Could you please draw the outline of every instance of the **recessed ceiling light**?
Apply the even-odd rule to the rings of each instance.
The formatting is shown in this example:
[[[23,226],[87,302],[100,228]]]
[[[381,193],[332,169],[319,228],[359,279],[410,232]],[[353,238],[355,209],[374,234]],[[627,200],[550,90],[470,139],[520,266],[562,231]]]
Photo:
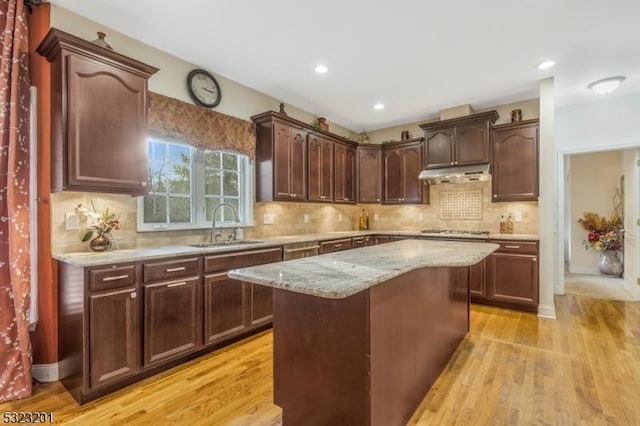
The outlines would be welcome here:
[[[546,60],[538,65],[538,69],[543,70],[548,69],[554,66],[555,64],[555,62],[551,60]]]
[[[592,83],[587,86],[589,89],[598,94],[604,95],[609,94],[618,88],[622,82],[627,78],[623,76],[616,76],[599,80]]]
[[[323,74],[328,72],[328,67],[324,65],[319,65],[315,67],[315,72],[319,74]]]
[[[380,103],[376,103],[374,106],[374,109],[379,110],[381,110],[385,108],[384,104]]]

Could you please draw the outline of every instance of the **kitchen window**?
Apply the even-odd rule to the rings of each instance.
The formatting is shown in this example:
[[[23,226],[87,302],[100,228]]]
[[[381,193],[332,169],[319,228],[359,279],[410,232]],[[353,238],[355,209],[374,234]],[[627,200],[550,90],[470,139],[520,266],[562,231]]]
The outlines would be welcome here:
[[[148,145],[149,173],[149,193],[138,200],[138,231],[193,229],[211,227],[211,215],[217,205],[224,202],[235,207],[238,213],[241,226],[252,225],[253,193],[251,185],[252,169],[248,156],[236,152],[198,149],[183,143],[149,138]],[[238,226],[234,219],[233,212],[228,208],[221,208],[217,215],[218,223],[224,226]]]

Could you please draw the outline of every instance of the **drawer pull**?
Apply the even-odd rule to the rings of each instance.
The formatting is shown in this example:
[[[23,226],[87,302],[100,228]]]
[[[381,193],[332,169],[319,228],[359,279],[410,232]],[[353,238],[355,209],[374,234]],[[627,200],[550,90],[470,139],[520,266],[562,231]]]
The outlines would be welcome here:
[[[169,288],[177,287],[186,285],[187,283],[187,281],[183,281],[181,282],[169,284],[166,286]]]
[[[537,258],[534,257],[532,260],[533,262],[537,262]]]
[[[129,277],[128,273],[124,275],[112,276],[108,277],[104,277],[102,280],[102,282],[106,282],[117,281],[125,279]]]
[[[186,267],[182,266],[182,267],[169,268],[165,269],[165,272],[177,272],[186,270]]]
[[[505,248],[514,249],[518,249],[521,247],[518,245],[506,245]]]
[[[137,297],[137,295],[135,291],[131,293],[130,298],[133,299]]]
[[[335,243],[334,248],[338,248],[342,247],[342,244],[336,244]]]
[[[135,290],[129,289],[124,289],[126,290],[122,290],[105,293],[90,296],[96,298],[97,298],[113,296],[122,294],[131,293],[131,298],[135,298],[136,294]]]
[[[365,242],[362,240],[357,240],[353,242],[355,242],[355,244],[362,244]]]

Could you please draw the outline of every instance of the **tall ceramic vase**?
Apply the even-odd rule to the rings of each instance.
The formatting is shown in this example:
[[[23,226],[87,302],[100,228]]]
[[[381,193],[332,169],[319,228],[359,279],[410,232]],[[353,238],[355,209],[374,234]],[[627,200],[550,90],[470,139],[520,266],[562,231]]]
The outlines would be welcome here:
[[[600,273],[605,276],[616,277],[621,277],[623,270],[623,266],[619,259],[616,251],[600,251],[599,253],[600,257],[598,267]]]

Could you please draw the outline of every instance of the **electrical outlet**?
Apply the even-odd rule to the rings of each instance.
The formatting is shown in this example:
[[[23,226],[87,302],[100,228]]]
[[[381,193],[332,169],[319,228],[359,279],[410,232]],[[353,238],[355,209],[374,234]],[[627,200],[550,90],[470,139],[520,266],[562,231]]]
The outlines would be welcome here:
[[[376,213],[374,215],[374,221],[378,221],[379,219],[379,215],[380,214]]]
[[[418,213],[417,218],[418,221],[424,221],[424,214],[422,213]]]
[[[79,224],[78,215],[77,215],[73,213],[65,213],[65,230],[67,231],[78,230],[79,228]]]
[[[304,214],[303,217],[304,224],[305,223],[309,223],[309,216],[308,214]]]
[[[522,222],[522,213],[518,211],[514,213],[514,221],[517,222]]]
[[[273,224],[274,222],[274,215],[270,213],[267,213],[263,215],[263,224]]]

